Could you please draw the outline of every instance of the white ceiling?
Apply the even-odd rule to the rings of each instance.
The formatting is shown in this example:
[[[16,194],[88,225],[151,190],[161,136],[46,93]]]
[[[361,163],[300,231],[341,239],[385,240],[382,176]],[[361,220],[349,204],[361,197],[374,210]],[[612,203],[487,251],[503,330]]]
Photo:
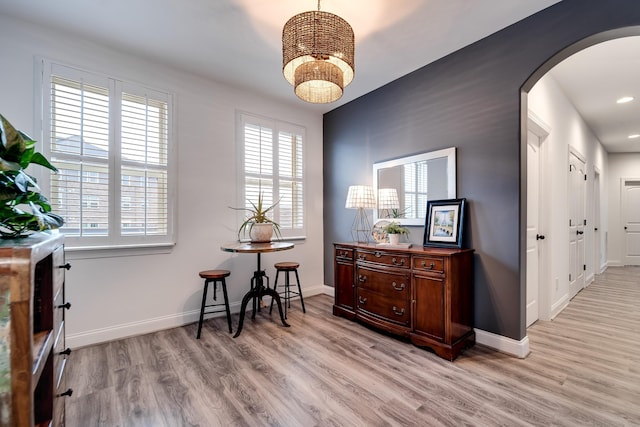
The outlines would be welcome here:
[[[281,73],[281,31],[286,20],[298,13],[318,8],[315,0],[0,0],[0,13],[64,31],[226,84],[247,89],[320,113],[329,111],[553,4],[559,0],[321,0],[321,10],[340,15],[352,25],[356,36],[355,78],[340,100],[330,104],[314,105],[298,100]],[[635,60],[623,57],[624,53],[640,51],[617,45],[617,65],[596,56],[596,65],[584,65],[593,49],[595,55],[606,55],[610,53],[597,53],[594,47],[558,66],[553,75],[566,88],[566,92],[602,140],[613,151],[619,151],[617,144],[633,128],[626,121],[623,127],[620,106],[605,108],[611,99],[626,93],[623,81],[631,83],[633,71],[623,73],[622,61],[632,62],[640,69],[637,53]],[[635,88],[629,86],[639,99],[634,105],[640,105],[640,91],[635,81]],[[604,77],[615,71],[615,77]]]
[[[574,54],[553,68],[550,73],[597,136],[608,152],[640,152],[640,137],[636,139],[628,139],[629,135],[640,133],[640,37],[626,37],[601,43]],[[617,104],[616,100],[624,96],[634,96],[635,100],[625,104]]]

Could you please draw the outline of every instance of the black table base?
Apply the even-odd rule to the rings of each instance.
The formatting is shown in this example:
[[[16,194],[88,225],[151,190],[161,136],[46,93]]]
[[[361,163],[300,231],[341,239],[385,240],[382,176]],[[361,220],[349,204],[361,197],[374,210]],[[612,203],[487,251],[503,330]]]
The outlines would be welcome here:
[[[258,268],[255,272],[251,280],[251,289],[243,298],[241,305],[239,321],[238,327],[234,338],[238,337],[242,331],[246,308],[249,300],[253,300],[253,306],[252,319],[255,319],[256,311],[257,307],[259,311],[259,305],[261,300],[264,295],[269,295],[274,299],[277,305],[282,324],[286,327],[290,326],[285,320],[279,293],[272,289],[268,285],[268,278],[266,275],[265,271],[260,269],[260,253],[258,253],[257,260]],[[267,286],[264,286],[264,279],[267,278]]]

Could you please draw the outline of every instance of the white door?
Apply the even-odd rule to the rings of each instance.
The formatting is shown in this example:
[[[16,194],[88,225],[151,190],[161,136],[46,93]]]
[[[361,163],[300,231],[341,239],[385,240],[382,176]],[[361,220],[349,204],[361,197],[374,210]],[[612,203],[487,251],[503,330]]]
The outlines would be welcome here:
[[[539,249],[539,242],[545,237],[541,236],[539,223],[540,187],[540,138],[533,132],[529,129],[527,139],[527,232],[526,255],[526,327],[528,327],[539,319],[539,282],[540,278],[539,269],[540,262]]]
[[[638,180],[625,180],[623,185],[622,204],[623,223],[624,227],[626,251],[625,256],[625,265],[640,265],[640,179]]]
[[[569,192],[568,196],[569,226],[569,298],[573,298],[584,286],[585,280],[585,255],[584,234],[586,222],[585,209],[586,179],[586,173],[585,162],[576,154],[572,152],[569,155]]]

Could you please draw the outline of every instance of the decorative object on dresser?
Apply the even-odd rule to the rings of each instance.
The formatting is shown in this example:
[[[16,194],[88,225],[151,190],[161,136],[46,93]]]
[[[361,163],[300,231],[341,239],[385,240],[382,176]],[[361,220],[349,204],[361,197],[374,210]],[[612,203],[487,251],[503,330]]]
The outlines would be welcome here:
[[[391,246],[395,246],[399,245],[400,241],[400,237],[403,235],[409,235],[409,228],[403,227],[400,223],[395,221],[392,221],[383,227],[384,232],[387,234],[388,241]]]
[[[65,347],[65,312],[72,306],[65,298],[65,271],[71,267],[64,260],[63,234],[36,233],[26,238],[0,241],[0,425],[16,427],[39,426],[61,426],[65,424],[65,397],[73,394],[66,384],[65,366],[71,350]]]
[[[415,345],[430,347],[441,357],[451,361],[455,359],[463,349],[476,343],[473,326],[473,249],[435,248],[384,249],[372,244],[334,243],[334,271],[335,301],[332,314],[353,320],[357,320],[390,333],[409,338]]]
[[[16,129],[0,114],[0,237],[13,239],[27,236],[33,232],[59,228],[64,224],[64,220],[58,215],[51,212],[51,206],[46,198],[41,193],[35,179],[26,173],[25,169],[32,164],[37,164],[45,167],[53,171],[58,171],[41,153],[35,151],[36,142],[25,134]],[[24,208],[28,208],[32,212],[27,212]]]
[[[462,198],[461,199],[435,200],[427,202],[427,214],[423,246],[446,247],[462,248],[462,239],[466,199]]]
[[[373,187],[367,185],[353,185],[349,187],[345,207],[349,209],[358,209],[352,225],[352,237],[354,242],[369,242],[369,236],[371,232],[371,227],[365,209],[376,209],[376,203]]]

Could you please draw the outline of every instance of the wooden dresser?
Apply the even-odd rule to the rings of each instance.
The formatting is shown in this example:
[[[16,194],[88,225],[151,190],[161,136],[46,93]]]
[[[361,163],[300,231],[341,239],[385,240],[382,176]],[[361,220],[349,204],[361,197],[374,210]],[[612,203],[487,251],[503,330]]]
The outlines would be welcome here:
[[[39,233],[26,239],[0,240],[0,426],[22,427],[27,426],[61,426],[65,424],[65,397],[71,395],[72,390],[67,388],[65,377],[65,366],[70,350],[65,348],[65,311],[71,306],[65,299],[65,271],[70,267],[65,262],[63,240],[63,235]]]
[[[335,302],[333,308],[334,315],[360,321],[390,333],[407,337],[416,345],[430,347],[441,357],[450,360],[455,359],[463,349],[476,343],[473,328],[473,249],[428,248],[390,249],[372,244],[334,243]]]

